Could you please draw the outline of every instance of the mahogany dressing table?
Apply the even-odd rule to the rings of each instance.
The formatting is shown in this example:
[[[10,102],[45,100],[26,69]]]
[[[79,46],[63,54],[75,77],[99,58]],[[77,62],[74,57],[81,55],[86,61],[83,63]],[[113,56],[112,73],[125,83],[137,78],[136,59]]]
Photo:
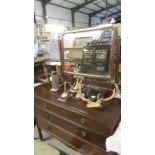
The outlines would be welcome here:
[[[79,98],[71,97],[65,101],[58,100],[64,90],[61,86],[58,91],[54,92],[49,91],[51,88],[51,84],[47,83],[34,88],[34,98],[35,118],[37,125],[40,139],[43,141],[42,130],[44,130],[64,143],[74,149],[80,152],[84,155],[107,155],[105,144],[106,138],[112,135],[117,127],[120,121],[121,117],[121,99],[115,97],[108,101],[104,102],[104,106],[99,108],[87,108],[86,103]],[[113,60],[113,53],[116,53],[114,30],[112,26],[107,27],[103,27],[76,31],[76,30],[66,34],[63,38],[62,45],[61,58],[64,80],[69,81],[67,82],[75,81],[74,76],[81,76],[85,77],[82,85],[92,89],[101,90],[108,92],[108,95],[112,93],[114,83],[116,82],[114,69],[114,62],[118,62]],[[110,54],[107,58],[109,63],[94,64],[94,62],[92,67],[97,69],[99,71],[91,73],[91,69],[89,70],[88,66],[85,62],[87,61],[91,54],[87,53],[84,55],[80,58],[83,52],[83,45],[81,49],[81,45],[86,40],[92,42],[91,38],[85,37],[85,31],[91,31],[90,35],[101,34],[101,38],[105,37],[107,39],[110,35],[110,40],[107,44],[107,40],[102,40],[106,45],[110,46]],[[65,70],[65,65],[69,63],[71,67],[69,71]],[[70,46],[71,36],[74,36],[74,42],[70,48]],[[65,53],[66,49],[70,54],[66,60]],[[83,35],[82,39],[79,41],[80,35]],[[106,67],[108,68],[108,71],[103,71]],[[83,63],[83,57],[87,60]],[[93,60],[97,60],[97,56],[94,58],[93,56]],[[106,33],[102,34],[102,29]],[[100,43],[100,39],[96,41]],[[103,72],[103,76],[99,74]],[[100,53],[103,58],[103,53]],[[68,38],[70,40],[64,40]],[[79,56],[77,52],[80,52]],[[104,52],[104,57],[106,54]]]

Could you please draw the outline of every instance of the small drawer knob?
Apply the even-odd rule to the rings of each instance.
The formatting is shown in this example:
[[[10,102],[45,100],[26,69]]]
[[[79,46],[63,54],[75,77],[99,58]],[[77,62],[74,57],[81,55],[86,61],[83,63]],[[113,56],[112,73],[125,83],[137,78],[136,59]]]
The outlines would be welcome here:
[[[86,123],[86,119],[85,118],[81,118],[81,123],[84,124]]]
[[[46,109],[47,107],[46,103],[43,103],[43,108]]]
[[[87,133],[85,131],[81,131],[81,135],[82,137],[86,137]]]
[[[87,147],[86,143],[85,145],[84,143],[82,146],[83,149],[86,149]]]
[[[82,145],[80,150],[84,153],[86,150],[87,152],[87,146],[88,145],[84,144]]]
[[[51,121],[52,121],[52,119],[50,115],[47,115],[48,120]]]

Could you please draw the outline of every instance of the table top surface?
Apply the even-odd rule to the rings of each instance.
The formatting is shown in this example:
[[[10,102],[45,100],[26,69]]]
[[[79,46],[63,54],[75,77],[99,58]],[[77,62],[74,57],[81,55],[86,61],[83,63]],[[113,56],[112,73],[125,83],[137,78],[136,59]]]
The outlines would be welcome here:
[[[34,63],[37,63],[42,62],[50,58],[48,57],[39,57],[34,59]]]

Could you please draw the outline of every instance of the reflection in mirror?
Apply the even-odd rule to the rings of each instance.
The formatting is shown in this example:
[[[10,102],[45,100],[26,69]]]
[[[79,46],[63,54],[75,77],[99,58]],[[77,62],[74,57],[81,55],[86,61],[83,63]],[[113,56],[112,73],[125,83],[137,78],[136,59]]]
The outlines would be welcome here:
[[[107,28],[109,29],[105,29],[89,31],[65,34],[64,37],[64,71],[68,73],[78,74],[82,74],[98,76],[110,77],[111,72],[110,71],[111,67],[111,63],[112,51],[111,53],[112,47],[111,49],[112,43],[112,28]]]

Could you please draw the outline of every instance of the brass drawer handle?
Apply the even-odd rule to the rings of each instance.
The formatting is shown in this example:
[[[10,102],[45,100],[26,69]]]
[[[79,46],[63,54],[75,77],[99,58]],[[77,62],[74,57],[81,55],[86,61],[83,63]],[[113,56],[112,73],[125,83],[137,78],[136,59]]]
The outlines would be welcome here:
[[[84,124],[86,123],[86,119],[85,118],[81,118],[81,123]]]
[[[87,133],[85,131],[81,131],[81,135],[82,137],[86,137]]]
[[[81,151],[85,152],[87,149],[87,145],[85,144],[84,143],[81,147]]]
[[[43,103],[43,109],[46,109],[47,108],[47,104],[45,103]]]
[[[84,144],[82,146],[83,149],[87,148],[87,146],[88,145]]]

